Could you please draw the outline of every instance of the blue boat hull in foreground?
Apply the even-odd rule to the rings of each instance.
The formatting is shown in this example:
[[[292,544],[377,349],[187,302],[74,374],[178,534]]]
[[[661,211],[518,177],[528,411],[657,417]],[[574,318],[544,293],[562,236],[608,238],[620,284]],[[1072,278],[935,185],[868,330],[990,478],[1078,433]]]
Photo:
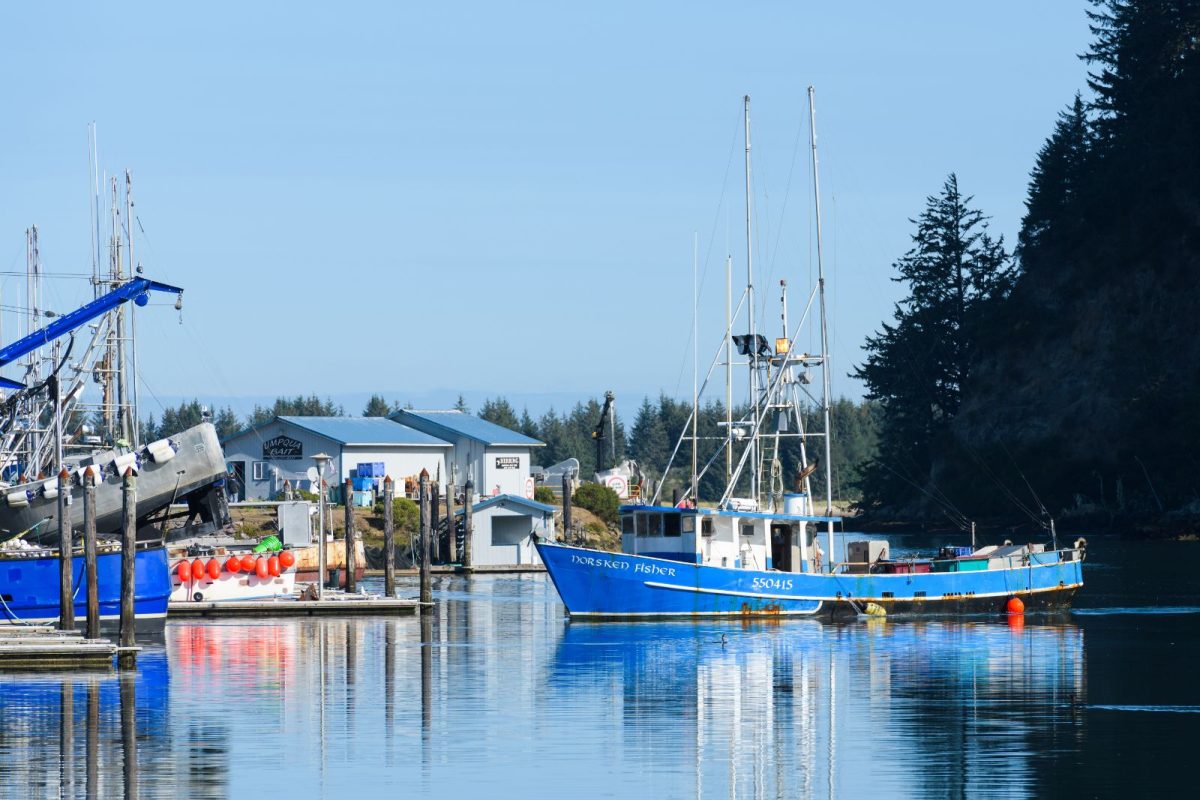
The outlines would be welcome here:
[[[29,558],[7,557],[0,560],[0,624],[56,623],[59,616],[59,559],[55,556]],[[135,565],[135,607],[136,629],[140,632],[161,631],[165,625],[171,583],[165,548],[160,546],[137,550]],[[116,551],[98,554],[97,568],[101,621],[102,627],[112,630],[120,623],[121,553]],[[81,627],[85,624],[87,591],[84,560],[81,556],[73,559],[73,585],[76,623]]]
[[[1019,598],[1027,611],[1066,609],[1082,581],[1081,560],[1060,560],[1057,553],[1046,553],[1043,562],[1017,568],[964,572],[902,574],[852,574],[796,573],[707,566],[666,559],[602,551],[538,541],[537,550],[571,617],[587,620],[732,616],[802,616],[826,618],[851,617],[864,613],[927,614],[1002,613],[1011,598]]]

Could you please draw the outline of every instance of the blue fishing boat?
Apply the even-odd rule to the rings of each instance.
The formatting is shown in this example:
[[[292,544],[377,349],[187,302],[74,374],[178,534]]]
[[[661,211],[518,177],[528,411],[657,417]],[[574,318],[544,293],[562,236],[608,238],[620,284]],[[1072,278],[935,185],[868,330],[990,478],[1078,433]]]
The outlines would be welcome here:
[[[57,622],[59,615],[59,560],[57,551],[40,549],[32,551],[15,551],[0,559],[0,624],[28,624]],[[158,545],[138,549],[135,560],[134,603],[135,627],[138,632],[160,632],[165,624],[171,584],[165,547]],[[115,631],[119,622],[122,553],[114,542],[97,554],[97,583],[102,629]],[[87,584],[83,556],[75,556],[72,567],[76,621],[82,626],[86,619]]]
[[[680,452],[691,452],[690,482],[679,500],[661,504],[662,483],[646,504],[621,506],[622,552],[614,553],[539,540],[538,552],[571,617],[594,620],[729,616],[801,616],[827,618],[898,614],[963,614],[1065,609],[1081,586],[1086,540],[1060,549],[1051,520],[1046,526],[1049,542],[976,546],[975,526],[962,519],[971,546],[948,546],[926,558],[891,558],[888,541],[861,539],[836,550],[831,469],[823,470],[824,510],[814,513],[811,482],[819,464],[811,452],[822,452],[825,465],[831,464],[830,375],[815,136],[812,132],[818,276],[799,322],[789,326],[786,281],[780,281],[780,327],[772,343],[756,329],[750,225],[749,101],[746,97],[747,285],[737,308],[747,310],[748,333],[732,335],[736,317],[728,310],[725,333],[708,373],[723,362],[726,373],[724,436],[716,453],[702,465],[699,457],[698,408],[707,380],[694,382],[692,412],[666,469],[668,474]],[[724,454],[725,489],[712,508],[698,503],[700,480],[719,468]],[[748,367],[746,412],[733,419],[732,370],[735,363]],[[820,353],[811,354],[797,351],[806,324],[819,326]],[[822,424],[813,431],[805,411],[820,408]],[[820,396],[810,393],[815,369],[822,375]],[[792,464],[781,456],[785,443],[799,456]],[[796,471],[785,490],[785,464]],[[827,550],[821,550],[818,534],[826,533]],[[815,116],[810,88],[810,133]]]

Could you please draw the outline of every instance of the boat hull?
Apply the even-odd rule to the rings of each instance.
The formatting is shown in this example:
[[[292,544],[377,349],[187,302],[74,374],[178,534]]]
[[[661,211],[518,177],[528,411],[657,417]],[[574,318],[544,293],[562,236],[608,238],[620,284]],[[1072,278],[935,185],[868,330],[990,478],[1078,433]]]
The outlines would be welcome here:
[[[224,478],[226,468],[223,454],[213,424],[203,423],[171,437],[178,447],[175,457],[163,463],[144,461],[137,477],[137,519],[141,520],[195,490],[200,489]],[[57,537],[58,498],[47,498],[38,491],[44,482],[9,487],[6,491],[10,493],[28,490],[34,497],[20,508],[0,503],[0,538],[37,529],[29,538],[46,540]],[[100,533],[119,531],[122,525],[123,503],[123,480],[109,468],[105,468],[96,489],[96,526]],[[72,485],[73,526],[78,530],[82,521],[82,486]]]
[[[45,557],[1,557],[0,565],[0,624],[34,624],[57,623],[59,616],[59,559],[55,556]],[[165,547],[152,547],[137,550],[135,565],[135,629],[139,632],[163,631],[171,587]],[[102,629],[116,631],[120,620],[121,552],[113,551],[97,555],[97,581]],[[87,587],[84,558],[74,557],[72,565],[76,623],[81,630],[86,624]]]
[[[868,613],[945,615],[1003,613],[1010,598],[1018,597],[1029,611],[1066,609],[1082,583],[1081,562],[1077,560],[975,572],[875,575],[792,573],[725,568],[538,542],[539,553],[571,617],[585,621],[732,616],[755,617],[796,616],[832,619]]]

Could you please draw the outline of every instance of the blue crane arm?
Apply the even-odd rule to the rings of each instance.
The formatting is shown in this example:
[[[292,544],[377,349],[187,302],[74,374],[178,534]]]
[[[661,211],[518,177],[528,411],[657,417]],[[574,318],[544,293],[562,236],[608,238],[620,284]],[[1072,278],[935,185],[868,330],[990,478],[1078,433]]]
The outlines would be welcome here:
[[[131,300],[136,300],[151,291],[182,294],[181,288],[140,277],[135,278],[73,311],[63,315],[48,325],[0,349],[0,368],[119,306]],[[24,388],[24,384],[0,377],[0,386],[7,388]]]

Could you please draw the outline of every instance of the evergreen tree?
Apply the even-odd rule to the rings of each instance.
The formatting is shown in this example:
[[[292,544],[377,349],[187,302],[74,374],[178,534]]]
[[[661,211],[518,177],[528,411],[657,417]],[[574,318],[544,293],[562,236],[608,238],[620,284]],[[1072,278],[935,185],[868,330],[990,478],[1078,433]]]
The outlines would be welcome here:
[[[497,398],[496,400],[486,399],[479,413],[480,418],[514,431],[519,429],[520,423],[512,406],[503,398]]]
[[[521,418],[519,424],[519,429],[522,434],[536,439],[540,439],[540,434],[536,422],[529,413],[527,408],[522,411]]]
[[[382,396],[373,393],[361,415],[365,417],[386,417],[393,413],[393,409]]]
[[[974,346],[991,304],[1006,296],[1012,284],[1012,266],[1001,241],[990,237],[987,220],[960,191],[955,174],[948,176],[939,195],[929,196],[924,212],[914,221],[913,247],[896,263],[897,281],[906,284],[910,294],[895,307],[895,324],[884,324],[882,331],[866,340],[867,361],[854,373],[866,384],[869,399],[879,401],[881,410],[880,451],[863,475],[864,505],[902,507],[919,498],[919,489],[929,482],[933,445],[957,413],[975,350]]]
[[[667,433],[659,414],[659,408],[649,402],[649,398],[645,398],[635,417],[630,436],[630,456],[639,463],[643,469],[661,476],[662,471],[670,454],[671,444],[668,440]]]
[[[344,409],[330,399],[322,400],[315,395],[305,397],[299,395],[293,398],[278,397],[270,407],[256,406],[247,421],[249,426],[253,427],[268,422],[277,416],[344,416]]]
[[[459,394],[457,399],[454,405],[454,409],[463,413],[471,413],[463,395]]]
[[[1090,158],[1092,133],[1082,99],[1077,92],[1070,110],[1060,113],[1053,133],[1039,151],[1032,173],[1026,202],[1027,212],[1023,220],[1019,238],[1019,251],[1023,256],[1047,244],[1046,237],[1056,235],[1061,239],[1069,228],[1078,227],[1081,213],[1079,201]]]

